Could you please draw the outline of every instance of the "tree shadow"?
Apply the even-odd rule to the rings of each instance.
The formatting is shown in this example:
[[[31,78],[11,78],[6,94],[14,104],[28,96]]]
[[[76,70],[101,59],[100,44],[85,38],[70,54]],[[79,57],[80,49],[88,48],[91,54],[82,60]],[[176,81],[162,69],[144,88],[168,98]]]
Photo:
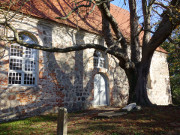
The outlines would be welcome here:
[[[142,109],[144,110],[129,113],[125,115],[116,117],[108,118],[97,119],[96,116],[87,117],[83,116],[83,118],[79,118],[80,121],[72,124],[73,125],[69,125],[78,128],[73,128],[73,130],[70,130],[69,133],[86,132],[87,134],[90,133],[97,133],[112,134],[113,130],[115,133],[122,134],[133,134],[137,133],[144,134],[166,134],[171,132],[172,130],[172,133],[177,134],[179,130],[178,128],[179,126],[179,114],[180,108],[176,107],[162,106],[159,106],[155,107],[147,107]],[[73,120],[76,121],[76,119]]]

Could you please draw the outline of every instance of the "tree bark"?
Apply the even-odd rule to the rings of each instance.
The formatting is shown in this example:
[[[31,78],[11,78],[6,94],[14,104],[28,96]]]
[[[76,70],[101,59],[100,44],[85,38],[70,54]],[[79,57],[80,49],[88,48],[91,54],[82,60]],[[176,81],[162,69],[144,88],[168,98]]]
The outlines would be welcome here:
[[[147,59],[142,59],[142,60],[139,66],[138,70],[137,79],[137,83],[135,88],[136,96],[136,102],[138,105],[145,106],[152,106],[152,104],[148,97],[147,90],[147,84],[149,71],[152,58],[153,54],[154,53],[150,54],[149,55],[149,56],[145,58]]]
[[[135,89],[137,82],[137,75],[135,71],[135,69],[131,69],[133,68],[125,70],[126,75],[127,75],[129,86],[129,93],[128,104],[135,102],[136,102],[136,96]]]

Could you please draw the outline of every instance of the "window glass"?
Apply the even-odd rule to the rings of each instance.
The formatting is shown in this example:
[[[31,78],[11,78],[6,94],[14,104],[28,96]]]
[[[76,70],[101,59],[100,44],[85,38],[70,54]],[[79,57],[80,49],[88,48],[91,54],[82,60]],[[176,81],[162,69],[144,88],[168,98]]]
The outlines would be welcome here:
[[[36,78],[37,72],[37,54],[37,50],[31,48],[27,48],[19,45],[17,44],[12,44],[10,50],[9,68],[9,84],[14,84],[31,85],[35,85],[37,81],[37,76]],[[27,43],[32,44],[37,43],[27,34],[21,34],[20,36],[23,41]]]
[[[11,46],[10,55],[13,56],[22,57],[23,53],[23,47],[22,46],[12,45]]]
[[[22,60],[20,59],[13,58],[15,59],[11,58],[10,61],[10,70],[22,70]]]
[[[95,51],[94,54],[94,67],[99,68],[105,68],[105,55],[103,55],[103,53],[99,51]]]

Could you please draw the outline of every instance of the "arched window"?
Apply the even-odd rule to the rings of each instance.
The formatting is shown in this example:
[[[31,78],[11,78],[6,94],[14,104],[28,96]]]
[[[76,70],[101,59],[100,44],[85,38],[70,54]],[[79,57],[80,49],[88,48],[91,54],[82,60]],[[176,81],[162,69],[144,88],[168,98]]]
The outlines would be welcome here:
[[[106,61],[106,57],[104,53],[99,51],[95,50],[94,55],[94,67],[97,68],[107,68],[107,66],[105,65],[107,65]]]
[[[30,85],[36,85],[37,83],[37,74],[38,68],[37,61],[38,55],[37,50],[29,48],[24,47],[17,44],[12,44],[10,48],[9,65],[8,82],[9,84],[13,84]],[[30,44],[37,43],[37,41],[31,34],[25,33],[21,33],[20,36],[23,41]]]

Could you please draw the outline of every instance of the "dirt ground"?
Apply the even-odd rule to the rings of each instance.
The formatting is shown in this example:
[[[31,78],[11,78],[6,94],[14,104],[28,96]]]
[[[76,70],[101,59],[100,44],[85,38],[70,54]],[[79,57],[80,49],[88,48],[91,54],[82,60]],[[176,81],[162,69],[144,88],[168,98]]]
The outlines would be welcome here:
[[[98,117],[99,113],[111,112],[112,111],[116,112],[120,112],[120,108],[94,108],[87,110],[74,113],[68,113],[68,123],[67,121],[68,129],[68,135],[180,135],[180,106],[157,106],[155,107],[150,107],[142,108],[142,110],[138,111],[131,112],[121,116],[106,118],[108,117]],[[22,120],[18,120],[10,122],[0,124],[0,135],[57,135],[57,114],[50,114],[46,115],[37,116],[33,117]]]
[[[91,109],[83,112],[71,114],[69,115],[68,134],[84,134],[84,135],[88,134],[107,135],[162,135],[180,135],[180,106],[159,106],[155,107],[148,107],[144,108],[140,111],[131,112],[122,116],[109,118],[98,117],[98,113],[114,111],[117,112],[119,111],[119,108],[105,108]]]

